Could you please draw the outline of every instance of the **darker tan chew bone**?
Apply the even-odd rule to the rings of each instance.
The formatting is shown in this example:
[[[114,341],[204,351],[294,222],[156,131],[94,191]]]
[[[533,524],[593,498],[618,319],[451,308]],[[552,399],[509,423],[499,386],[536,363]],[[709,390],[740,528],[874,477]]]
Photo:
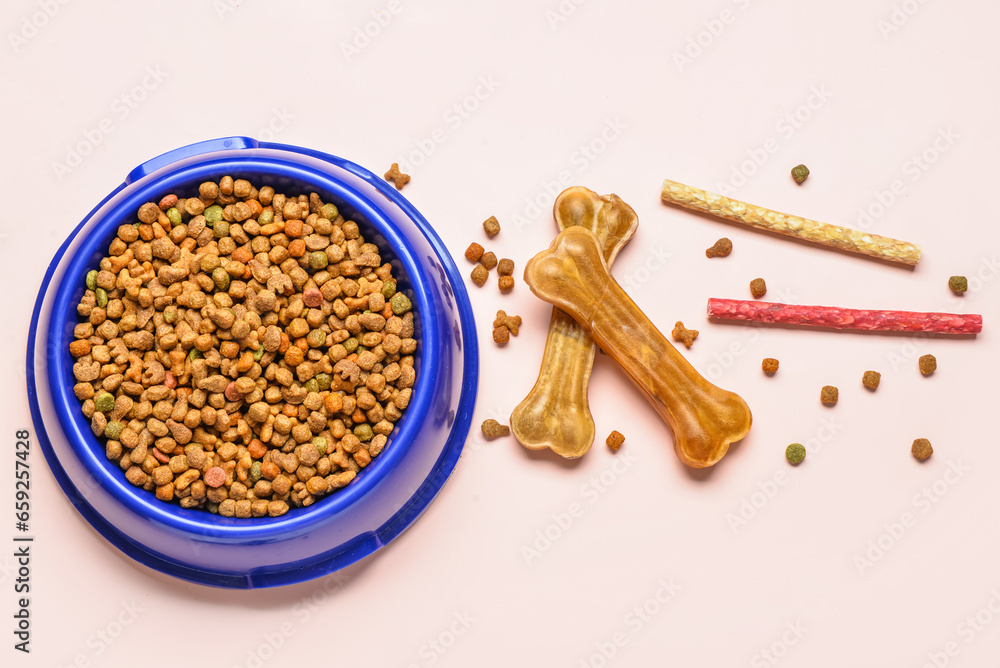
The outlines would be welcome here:
[[[579,458],[589,450],[595,440],[595,425],[589,408],[588,385],[597,347],[588,333],[569,316],[558,308],[554,307],[543,357],[536,383],[525,399],[514,409],[510,421],[515,437],[525,448],[536,450],[547,448],[566,458]],[[638,224],[638,218],[633,209],[614,194],[602,196],[586,188],[577,186],[564,190],[554,203],[554,216],[561,231],[576,226],[587,229],[596,234],[605,260],[610,267],[621,248],[631,239]]]
[[[610,275],[597,238],[592,232],[579,227],[571,227],[560,233],[550,247],[529,260],[523,278],[537,296],[568,313],[591,335],[596,343],[619,363],[674,432],[676,454],[685,464],[697,468],[708,467],[718,462],[726,453],[730,444],[746,435],[752,423],[751,411],[740,396],[712,385],[695,370],[652,323]]]

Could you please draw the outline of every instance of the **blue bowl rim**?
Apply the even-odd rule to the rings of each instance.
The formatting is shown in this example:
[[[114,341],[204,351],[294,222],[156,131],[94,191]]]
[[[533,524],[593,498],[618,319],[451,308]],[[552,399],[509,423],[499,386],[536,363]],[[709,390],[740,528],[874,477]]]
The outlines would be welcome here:
[[[69,499],[90,524],[110,542],[137,561],[157,570],[191,581],[209,585],[248,588],[275,586],[299,582],[337,570],[366,556],[395,538],[423,512],[453,471],[460,455],[471,424],[478,383],[478,347],[471,305],[463,280],[441,239],[418,210],[384,180],[357,164],[327,153],[285,144],[259,142],[246,137],[233,137],[191,144],[156,157],[132,171],[126,180],[103,199],[81,222],[65,240],[47,269],[32,313],[27,352],[27,379],[29,402],[39,444],[54,475]],[[60,259],[72,240],[104,204],[137,179],[177,160],[235,148],[256,148],[297,153],[328,162],[361,178],[394,204],[417,226],[435,252],[446,276],[460,316],[465,363],[458,409],[446,444],[427,477],[400,510],[377,530],[357,537],[331,551],[279,567],[265,567],[248,574],[222,570],[208,571],[182,564],[147,547],[138,545],[103,518],[79,493],[55,455],[40,415],[35,375],[35,349],[38,325],[44,298]],[[240,540],[253,533],[265,541],[275,533],[316,519],[290,512],[284,519],[245,521],[242,526],[227,518],[214,523],[228,535],[239,525]],[[357,501],[345,495],[335,508],[330,507],[322,512],[333,518],[339,509]],[[374,480],[359,496],[371,489],[378,480]],[[345,490],[324,501],[335,501]],[[206,514],[200,511],[197,520]]]

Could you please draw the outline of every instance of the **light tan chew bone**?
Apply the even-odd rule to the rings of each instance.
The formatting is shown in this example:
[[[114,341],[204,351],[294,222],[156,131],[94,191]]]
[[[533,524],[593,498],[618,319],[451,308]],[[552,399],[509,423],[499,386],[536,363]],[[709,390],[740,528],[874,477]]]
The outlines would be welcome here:
[[[653,324],[611,276],[600,252],[598,240],[592,232],[578,227],[572,227],[559,234],[548,250],[541,252],[529,261],[523,279],[537,296],[565,311],[590,333],[596,343],[619,363],[674,432],[676,454],[687,465],[698,468],[712,466],[726,454],[729,444],[748,434],[752,420],[751,411],[740,396],[712,385],[696,371]]]
[[[588,385],[597,347],[588,333],[574,320],[558,308],[554,307],[538,378],[528,395],[513,411],[510,422],[515,437],[526,448],[536,450],[548,448],[565,458],[579,458],[589,450],[595,439],[595,424],[589,408]],[[560,231],[575,226],[587,229],[596,234],[605,261],[610,267],[619,252],[632,237],[638,225],[638,218],[633,209],[614,194],[602,196],[584,187],[575,186],[564,190],[554,202],[553,213]]]

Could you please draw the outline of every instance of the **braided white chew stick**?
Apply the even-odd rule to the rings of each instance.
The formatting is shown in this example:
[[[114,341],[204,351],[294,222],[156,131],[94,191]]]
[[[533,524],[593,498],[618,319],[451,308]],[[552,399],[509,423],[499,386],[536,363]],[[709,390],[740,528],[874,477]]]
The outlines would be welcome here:
[[[662,200],[690,209],[704,212],[735,222],[820,244],[912,266],[918,263],[921,253],[920,246],[911,243],[782,213],[668,180],[664,180],[661,196]]]

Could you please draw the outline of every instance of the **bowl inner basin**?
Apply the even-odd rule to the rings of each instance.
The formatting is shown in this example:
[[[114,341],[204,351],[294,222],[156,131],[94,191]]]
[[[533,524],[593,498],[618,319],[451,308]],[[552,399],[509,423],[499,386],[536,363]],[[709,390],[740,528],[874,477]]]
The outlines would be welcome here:
[[[330,519],[359,502],[405,457],[430,409],[432,387],[440,362],[436,353],[442,332],[434,315],[431,284],[439,278],[422,267],[412,245],[380,207],[381,203],[367,198],[329,174],[316,172],[298,163],[273,158],[237,157],[184,167],[170,172],[136,190],[105,215],[76,249],[56,290],[48,333],[48,370],[53,399],[62,429],[90,477],[130,510],[181,534],[195,533],[218,543],[259,544],[282,540],[314,529],[319,521]],[[72,389],[75,382],[68,347],[77,322],[76,306],[85,291],[84,281],[87,271],[97,268],[119,226],[137,221],[136,211],[142,204],[175,192],[179,197],[195,195],[198,184],[227,175],[248,180],[256,187],[273,186],[276,192],[292,196],[316,191],[324,201],[335,203],[344,217],[357,222],[366,241],[377,244],[384,261],[391,261],[399,289],[407,293],[414,305],[415,337],[418,343],[415,359],[416,381],[411,402],[393,431],[385,448],[348,486],[322,498],[307,508],[291,508],[286,515],[276,518],[228,518],[200,509],[185,509],[176,504],[159,501],[153,493],[127,483],[120,466],[106,458],[104,445],[92,432]]]

